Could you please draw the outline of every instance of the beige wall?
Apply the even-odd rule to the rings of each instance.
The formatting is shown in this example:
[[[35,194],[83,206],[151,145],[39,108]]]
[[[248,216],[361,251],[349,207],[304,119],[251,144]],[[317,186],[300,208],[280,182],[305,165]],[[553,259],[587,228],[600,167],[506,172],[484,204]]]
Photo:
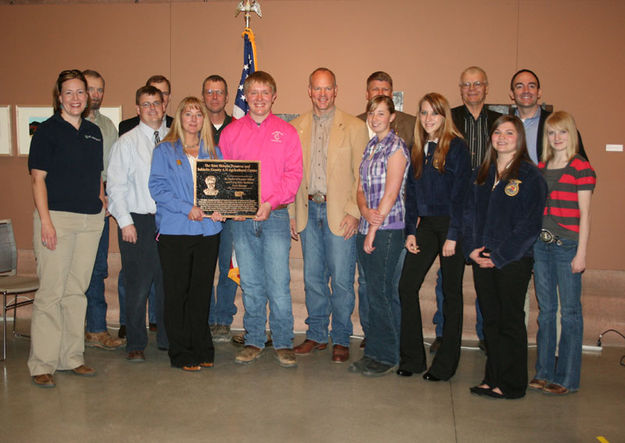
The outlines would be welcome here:
[[[605,143],[625,143],[623,116],[616,107],[625,102],[623,83],[625,56],[622,45],[625,40],[625,2],[612,0],[447,0],[440,2],[415,0],[261,0],[264,17],[251,19],[257,39],[259,68],[273,73],[278,83],[278,100],[274,108],[276,112],[302,112],[310,106],[305,90],[308,73],[317,66],[328,66],[336,72],[339,84],[338,106],[351,113],[361,113],[364,106],[364,80],[373,70],[384,69],[393,75],[396,90],[405,91],[406,111],[414,113],[418,99],[429,90],[444,93],[454,105],[460,103],[457,85],[459,72],[468,65],[478,64],[488,71],[490,83],[489,102],[508,103],[509,76],[520,67],[528,67],[540,74],[544,101],[574,113],[592,163],[600,180],[593,201],[593,221],[588,267],[592,269],[625,269],[623,260],[625,211],[620,196],[625,153],[605,153]],[[0,5],[1,50],[4,56],[0,69],[0,105],[49,105],[51,87],[59,71],[68,68],[94,68],[106,78],[105,105],[123,105],[125,117],[133,113],[134,90],[151,74],[162,73],[171,79],[173,86],[170,114],[183,96],[199,93],[202,79],[210,73],[221,73],[235,89],[242,59],[242,18],[233,16],[236,0],[185,3],[41,5]],[[19,248],[30,249],[32,234],[32,202],[25,158],[0,157],[0,218],[13,217]]]

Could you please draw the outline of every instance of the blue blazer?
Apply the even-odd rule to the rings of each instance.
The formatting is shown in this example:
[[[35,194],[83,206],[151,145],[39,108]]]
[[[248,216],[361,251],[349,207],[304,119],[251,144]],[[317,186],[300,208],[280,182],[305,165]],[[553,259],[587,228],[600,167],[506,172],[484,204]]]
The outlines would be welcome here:
[[[218,234],[222,229],[221,223],[205,218],[201,222],[189,220],[188,215],[193,206],[194,197],[193,193],[194,189],[193,176],[188,158],[184,152],[181,142],[177,141],[173,146],[168,142],[163,142],[156,147],[153,154],[149,183],[150,194],[157,204],[156,223],[159,233],[173,235],[202,235],[206,236]],[[207,154],[201,144],[198,159],[210,158]],[[216,147],[218,156],[221,159],[221,154]]]
[[[475,249],[484,246],[492,251],[490,257],[497,268],[501,268],[510,263],[532,255],[532,246],[540,233],[547,192],[547,185],[538,168],[531,162],[522,162],[519,169],[518,184],[511,181],[500,181],[493,190],[496,165],[492,166],[487,179],[483,185],[474,184],[479,168],[473,174],[471,188],[468,193],[463,213],[463,247],[466,258]]]
[[[445,172],[442,174],[434,168],[431,161],[424,165],[420,179],[415,179],[412,163],[410,165],[406,185],[406,235],[415,235],[417,218],[423,216],[450,216],[450,223],[446,239],[456,241],[460,239],[462,226],[462,210],[471,172],[470,157],[466,143],[462,138],[456,137],[451,141],[445,162]],[[431,158],[436,150],[426,157]],[[424,155],[424,163],[426,159]]]

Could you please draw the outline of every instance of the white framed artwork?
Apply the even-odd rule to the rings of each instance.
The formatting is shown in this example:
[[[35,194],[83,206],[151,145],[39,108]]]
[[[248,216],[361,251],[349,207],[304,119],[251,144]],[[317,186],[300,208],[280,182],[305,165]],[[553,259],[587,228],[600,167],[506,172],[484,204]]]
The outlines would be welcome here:
[[[4,106],[0,106],[0,155],[4,156],[5,155],[9,156],[12,155],[12,145],[11,122],[11,107],[8,105]]]
[[[28,155],[32,136],[35,132],[40,124],[49,118],[53,115],[53,108],[50,106],[32,106],[28,107],[22,106],[16,106],[16,127],[18,154],[22,156]]]
[[[114,107],[100,107],[100,113],[105,116],[109,118],[113,123],[116,129],[119,127],[119,124],[122,120],[122,105]]]

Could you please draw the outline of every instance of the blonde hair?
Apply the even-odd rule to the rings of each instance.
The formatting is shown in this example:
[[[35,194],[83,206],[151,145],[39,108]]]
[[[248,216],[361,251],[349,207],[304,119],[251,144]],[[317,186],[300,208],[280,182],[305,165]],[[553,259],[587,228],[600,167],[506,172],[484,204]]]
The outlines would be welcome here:
[[[453,120],[450,107],[446,98],[442,95],[438,93],[433,92],[425,95],[419,102],[417,113],[417,123],[415,126],[414,141],[415,141],[411,154],[411,162],[413,167],[415,178],[420,178],[423,169],[424,147],[427,143],[428,134],[423,127],[420,120],[420,113],[423,103],[427,102],[436,113],[444,117],[443,122],[435,135],[439,140],[436,150],[433,157],[433,165],[442,175],[445,171],[446,156],[449,150],[451,141],[457,137],[463,138],[461,134],[455,126]]]
[[[170,129],[168,133],[162,141],[174,144],[180,139],[181,143],[184,139],[184,133],[181,120],[183,112],[189,109],[193,109],[200,110],[204,118],[202,127],[199,133],[200,143],[205,153],[216,160],[217,156],[213,141],[212,125],[209,118],[207,109],[203,102],[196,97],[192,96],[188,96],[182,100],[178,106]]]
[[[548,116],[545,122],[543,134],[543,149],[541,157],[541,161],[546,163],[554,157],[554,151],[548,140],[548,132],[550,129],[557,130],[565,130],[569,135],[569,140],[567,148],[568,160],[572,159],[578,152],[579,148],[578,134],[574,118],[571,114],[565,111],[556,111]]]

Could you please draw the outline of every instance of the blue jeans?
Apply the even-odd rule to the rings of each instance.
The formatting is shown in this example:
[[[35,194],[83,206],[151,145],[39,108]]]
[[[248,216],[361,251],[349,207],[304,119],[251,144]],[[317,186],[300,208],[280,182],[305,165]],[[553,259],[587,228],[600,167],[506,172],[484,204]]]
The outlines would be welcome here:
[[[228,275],[230,268],[233,246],[232,224],[234,221],[229,220],[222,224],[222,229],[220,237],[218,263],[219,269],[219,277],[216,289],[211,286],[210,312],[209,317],[209,324],[232,325],[233,318],[237,311],[235,300],[237,285]]]
[[[291,349],[293,337],[293,320],[290,287],[289,253],[291,244],[289,215],[285,208],[272,211],[267,220],[259,222],[251,220],[237,221],[232,224],[235,250],[239,266],[245,311],[244,318],[245,344],[263,349],[266,339],[265,327],[267,319],[266,307],[268,302],[270,307],[269,321],[274,349]]]
[[[358,307],[360,322],[365,339],[367,335],[369,326],[369,304],[366,295],[366,281],[365,272],[359,259],[358,262],[358,291],[359,307]],[[394,277],[393,284],[396,292],[398,291],[399,283],[406,255],[406,249],[402,248],[394,273]],[[401,306],[399,296],[392,298],[392,305],[393,315],[397,324],[400,325],[401,321]]]
[[[443,302],[444,298],[442,284],[442,272],[439,266],[435,290],[437,310],[434,315],[432,321],[435,326],[436,337],[442,337],[444,324]],[[477,336],[480,341],[484,341],[483,326],[483,319],[478,300],[476,296],[475,304],[476,316],[476,322],[475,327]]]
[[[356,240],[355,236],[347,240],[332,233],[327,222],[326,202],[321,204],[309,200],[308,213],[308,221],[306,227],[301,233],[304,267],[305,299],[308,315],[306,322],[308,326],[307,338],[320,343],[327,343],[329,322],[332,314],[332,326],[331,337],[333,345],[349,346],[350,337],[353,331],[351,316],[355,304],[354,281],[356,262]]]
[[[534,245],[534,272],[536,292],[539,306],[537,344],[536,378],[560,385],[572,391],[579,390],[581,366],[583,331],[583,323],[581,299],[581,273],[571,273],[571,262],[576,255],[578,242],[568,239],[560,239],[563,245],[559,246],[555,243],[548,244],[538,239]],[[561,305],[561,335],[558,350],[558,358],[556,364],[556,314],[558,306],[558,291]]]
[[[118,278],[118,290],[119,312],[120,312],[119,321],[120,325],[126,325],[126,289],[124,283],[125,274],[122,266]],[[156,324],[157,320],[155,294],[155,287],[152,283],[148,298],[148,315],[149,323]]]
[[[366,293],[369,307],[368,318],[368,329],[366,337],[365,356],[382,363],[392,365],[397,365],[399,361],[399,344],[400,324],[395,314],[393,304],[399,304],[397,287],[395,279],[397,264],[404,249],[404,237],[403,230],[378,230],[375,237],[374,244],[375,250],[370,254],[365,253],[363,249],[365,236],[359,233],[357,237],[357,248],[359,261],[364,269],[366,284]]]
[[[87,299],[86,322],[86,330],[91,333],[95,333],[107,331],[106,322],[107,304],[105,298],[105,289],[104,280],[108,275],[108,263],[107,265],[109,242],[109,217],[105,217],[103,230],[99,242],[94,265],[89,286],[85,294]]]

